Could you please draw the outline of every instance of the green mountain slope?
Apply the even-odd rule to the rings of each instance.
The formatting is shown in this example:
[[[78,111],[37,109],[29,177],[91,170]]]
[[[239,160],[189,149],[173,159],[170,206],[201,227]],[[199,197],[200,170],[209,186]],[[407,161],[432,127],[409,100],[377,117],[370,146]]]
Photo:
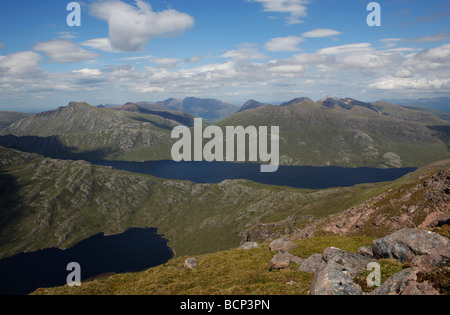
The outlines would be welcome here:
[[[143,160],[165,159],[170,158],[170,148],[171,144],[170,133],[174,127],[180,125],[180,122],[157,115],[153,114],[92,107],[86,103],[73,103],[53,111],[45,112],[20,120],[1,130],[0,144],[27,151],[40,153],[52,157],[98,159]],[[171,115],[171,118],[182,120],[188,122],[192,120],[186,115],[179,115],[163,112],[163,115]]]
[[[433,114],[412,110],[399,106],[381,102],[370,104],[348,99],[340,99],[328,98],[317,103],[309,100],[302,100],[298,103],[293,101],[288,103],[284,106],[264,106],[236,114],[217,124],[222,127],[239,125],[248,126],[280,126],[280,155],[282,164],[297,165],[313,165],[317,166],[330,165],[352,167],[368,166],[373,167],[391,167],[422,166],[437,160],[450,158],[449,148],[450,142],[450,123]]]
[[[237,247],[245,230],[262,222],[271,222],[284,219],[291,215],[306,215],[325,216],[342,211],[382,192],[384,184],[369,184],[352,187],[321,190],[303,190],[263,185],[243,180],[223,182],[219,184],[196,184],[186,181],[163,180],[151,176],[139,175],[97,166],[82,161],[56,160],[0,147],[0,258],[23,252],[52,247],[67,248],[91,236],[103,232],[107,235],[121,233],[132,227],[157,227],[170,241],[169,245],[180,255],[207,253]]]
[[[0,130],[7,127],[13,123],[20,120],[33,115],[34,114],[31,114],[16,112],[0,111]]]

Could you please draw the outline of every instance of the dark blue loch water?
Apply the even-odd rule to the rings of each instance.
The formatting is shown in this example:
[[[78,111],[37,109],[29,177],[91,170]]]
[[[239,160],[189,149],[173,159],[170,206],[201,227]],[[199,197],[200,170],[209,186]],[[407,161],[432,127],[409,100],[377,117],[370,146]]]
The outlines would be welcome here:
[[[157,229],[134,229],[129,230],[123,234],[107,237],[102,234],[96,235],[79,243],[68,250],[62,250],[53,248],[35,252],[20,254],[0,261],[0,295],[20,295],[30,293],[41,287],[51,287],[65,285],[67,277],[72,270],[67,271],[67,265],[72,262],[80,263],[82,281],[102,274],[109,273],[138,272],[164,263],[174,256],[171,250],[167,245],[168,240],[157,234]]]
[[[364,168],[322,167],[298,166],[280,166],[277,172],[273,173],[260,173],[260,165],[249,163],[199,162],[150,161],[146,162],[96,161],[89,161],[95,165],[110,166],[116,169],[139,173],[152,175],[161,178],[170,179],[189,180],[196,183],[218,183],[227,179],[245,179],[264,184],[284,186],[288,186],[296,188],[315,189],[322,189],[334,187],[347,187],[363,183],[370,183],[392,181],[416,170],[416,168],[404,168],[386,169]]]

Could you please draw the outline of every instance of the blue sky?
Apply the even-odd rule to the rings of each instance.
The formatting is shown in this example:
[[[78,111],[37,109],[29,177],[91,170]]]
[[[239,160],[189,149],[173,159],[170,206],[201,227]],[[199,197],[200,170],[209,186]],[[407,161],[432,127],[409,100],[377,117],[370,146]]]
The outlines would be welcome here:
[[[378,1],[381,7],[382,27],[369,27],[366,22],[368,1],[356,0],[129,0],[81,1],[81,27],[69,27],[66,22],[68,0],[16,0],[0,2],[0,110],[38,111],[66,105],[70,101],[85,101],[93,105],[104,104],[122,104],[129,101],[157,101],[172,97],[181,98],[191,96],[220,99],[239,105],[250,99],[266,102],[280,102],[301,96],[307,96],[316,100],[329,95],[371,101],[380,99],[428,97],[450,95],[450,3],[445,0],[400,0]]]

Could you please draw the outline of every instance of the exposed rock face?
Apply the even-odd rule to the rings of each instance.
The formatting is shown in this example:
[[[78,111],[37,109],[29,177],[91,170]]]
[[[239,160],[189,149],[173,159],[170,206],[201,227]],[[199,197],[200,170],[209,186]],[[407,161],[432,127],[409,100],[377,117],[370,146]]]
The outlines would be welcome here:
[[[394,275],[389,279],[381,286],[373,291],[371,295],[399,295],[405,290],[409,283],[417,280],[417,274],[419,271],[419,269],[406,269]]]
[[[184,263],[185,268],[192,269],[190,270],[197,268],[198,266],[198,260],[195,258],[189,258],[185,260],[185,265]]]
[[[323,255],[321,254],[314,254],[304,261],[303,263],[298,270],[299,271],[313,273],[317,272],[319,270],[324,268],[326,264],[325,260],[323,260]]]
[[[355,277],[365,270],[371,262],[376,262],[377,258],[397,259],[401,262],[410,261],[413,268],[407,268],[395,274],[370,294],[375,295],[437,295],[441,293],[448,293],[448,279],[450,263],[447,257],[450,249],[449,239],[428,231],[416,229],[404,229],[373,242],[372,248],[364,247],[359,249],[357,254],[348,252],[335,248],[328,248],[321,254],[316,254],[304,261],[298,271],[314,272],[315,276],[310,291],[311,295],[359,295],[363,294],[362,288],[354,281]]]
[[[302,229],[297,229],[293,234],[295,238],[306,238],[313,237],[316,232],[324,232],[342,236],[367,235],[386,235],[405,228],[431,228],[443,226],[450,222],[450,168],[447,167],[443,170],[420,176],[417,180],[387,191],[356,206],[339,213],[320,220],[313,220]]]
[[[275,252],[279,251],[283,251],[288,252],[292,250],[298,246],[294,243],[288,240],[282,239],[276,239],[270,243],[270,249]]]
[[[408,261],[414,265],[426,270],[431,270],[436,269],[450,262],[450,240],[447,238],[432,232],[418,229],[404,229],[381,239],[375,240],[372,245],[374,256],[378,258],[385,258],[396,259],[402,262]]]
[[[366,246],[364,247],[360,247],[357,252],[360,255],[372,258],[374,257],[373,251],[371,247],[366,247]]]
[[[394,275],[389,279],[381,286],[373,291],[370,295],[440,295],[439,291],[437,290],[427,281],[420,283],[418,281],[418,274],[421,270],[418,268],[414,268],[410,269],[406,269]]]
[[[291,264],[291,258],[289,254],[289,253],[284,252],[280,252],[274,256],[271,260],[271,262],[270,260],[271,266],[270,270],[280,270],[289,268]]]
[[[369,263],[373,261],[372,259],[356,254],[344,251],[334,248],[327,248],[324,252],[322,258],[326,262],[325,266],[318,270],[315,275],[315,278],[311,287],[311,295],[358,295],[362,294],[362,289],[358,284],[354,283],[353,278],[355,277],[366,268]]]
[[[304,261],[305,260],[301,258],[284,251],[280,251],[270,260],[271,266],[270,270],[279,270],[286,269],[290,268],[290,267],[292,263],[296,263],[297,265],[301,265]]]
[[[264,224],[260,224],[248,230],[243,233],[243,239],[241,244],[249,241],[264,242],[269,242],[273,240],[281,237],[282,235],[293,234],[300,231],[307,226],[316,221],[315,217],[309,215],[307,216],[303,216],[297,217],[291,216],[284,220],[276,223]]]
[[[245,250],[249,250],[253,249],[258,248],[260,247],[258,243],[254,242],[247,242],[243,244],[238,248],[241,249]]]

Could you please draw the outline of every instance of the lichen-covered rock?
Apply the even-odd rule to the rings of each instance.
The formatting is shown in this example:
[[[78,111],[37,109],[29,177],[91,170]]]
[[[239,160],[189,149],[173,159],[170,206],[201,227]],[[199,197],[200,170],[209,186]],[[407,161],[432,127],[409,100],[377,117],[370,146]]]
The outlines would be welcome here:
[[[399,295],[407,288],[410,283],[417,281],[417,275],[420,269],[416,268],[409,268],[411,269],[406,269],[400,272],[395,274],[385,282],[379,287],[372,292],[371,295]]]
[[[360,255],[368,257],[373,258],[374,256],[373,252],[372,247],[364,246],[358,249],[357,253]]]
[[[185,268],[192,269],[194,269],[198,267],[198,260],[195,258],[189,258],[185,260],[185,265],[184,263]]]
[[[304,261],[302,265],[298,269],[298,271],[313,273],[323,268],[326,264],[326,263],[323,259],[323,255],[321,254],[314,254]]]
[[[282,239],[276,239],[270,243],[270,247],[271,251],[277,252],[278,251],[283,251],[288,252],[292,250],[298,246],[294,243],[288,240]]]
[[[291,256],[289,253],[283,252],[279,252],[271,259],[270,264],[271,262],[271,266],[270,270],[280,270],[290,268],[291,262]]]
[[[408,261],[415,265],[427,270],[431,270],[436,269],[443,265],[447,264],[450,260],[450,239],[429,231],[418,229],[404,229],[380,239],[373,241],[372,247],[375,258],[383,258],[396,259],[402,262]]]
[[[311,295],[362,295],[362,288],[352,280],[360,273],[365,270],[368,264],[373,261],[373,259],[345,251],[335,248],[326,248],[322,257],[326,264],[316,271],[314,279],[310,291]]]
[[[253,249],[258,248],[260,247],[258,243],[254,242],[247,242],[243,244],[238,248],[244,250],[249,250]]]

